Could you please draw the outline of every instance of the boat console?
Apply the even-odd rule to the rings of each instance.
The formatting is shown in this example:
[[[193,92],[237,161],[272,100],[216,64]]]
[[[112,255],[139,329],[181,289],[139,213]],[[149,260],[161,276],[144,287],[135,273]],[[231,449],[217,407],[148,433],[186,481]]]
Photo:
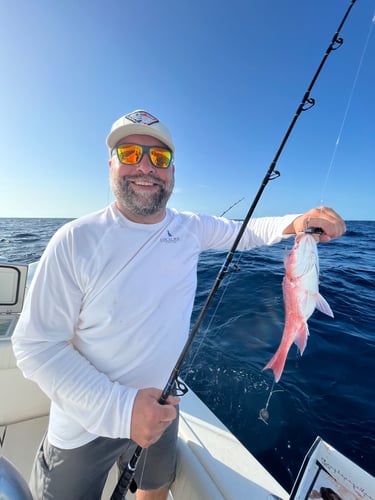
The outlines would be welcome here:
[[[37,447],[47,426],[50,402],[46,396],[35,383],[24,378],[17,366],[11,343],[11,338],[23,306],[24,299],[31,277],[29,273],[29,266],[25,264],[0,263],[0,409],[0,497],[6,500],[17,499],[31,499],[26,482]]]
[[[0,407],[0,428],[30,419],[48,415],[49,411],[50,401],[34,382],[25,379],[17,366],[12,348],[11,337],[18,320],[22,308],[28,282],[27,278],[29,265],[13,264],[6,264],[0,263],[0,399],[2,403]],[[4,447],[8,438],[4,438]]]
[[[14,264],[0,264],[0,341],[5,338],[9,338],[12,334],[22,308],[25,294],[28,269],[28,265]],[[2,359],[0,356],[0,364]]]

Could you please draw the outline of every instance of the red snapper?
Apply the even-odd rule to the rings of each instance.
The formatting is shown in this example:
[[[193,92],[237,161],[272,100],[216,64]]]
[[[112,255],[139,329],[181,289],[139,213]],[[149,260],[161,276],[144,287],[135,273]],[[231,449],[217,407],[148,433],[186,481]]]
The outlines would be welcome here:
[[[333,317],[333,313],[328,303],[319,293],[319,265],[317,245],[313,235],[306,233],[298,233],[295,238],[294,245],[289,255],[285,259],[285,275],[282,283],[285,312],[285,324],[281,342],[275,354],[263,369],[273,369],[275,381],[279,381],[283,371],[288,352],[293,342],[298,346],[301,356],[305,348],[309,334],[307,321],[316,308],[325,314]]]

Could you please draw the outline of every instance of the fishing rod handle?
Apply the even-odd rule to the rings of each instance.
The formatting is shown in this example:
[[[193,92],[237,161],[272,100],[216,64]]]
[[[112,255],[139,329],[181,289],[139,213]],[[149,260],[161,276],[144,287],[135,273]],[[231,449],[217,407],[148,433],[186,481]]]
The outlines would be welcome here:
[[[129,490],[134,494],[137,488],[137,486],[134,477],[139,459],[140,459],[143,449],[142,447],[138,445],[132,456],[131,460],[127,463],[124,469],[110,498],[110,500],[125,500],[127,494]]]
[[[170,395],[174,392],[174,388],[176,383],[176,379],[174,373],[175,372],[173,372],[168,381],[162,392],[162,393],[158,401],[159,404],[164,405],[167,403],[167,400],[169,396]]]
[[[111,496],[110,500],[124,500],[126,495],[129,490],[133,493],[136,491],[137,487],[134,478],[138,462],[140,458],[143,448],[138,445],[133,455],[121,474],[120,478]],[[178,371],[174,369],[158,401],[158,404],[165,405],[170,394],[176,393],[179,395],[185,394],[188,390],[186,385],[180,380],[178,380]]]

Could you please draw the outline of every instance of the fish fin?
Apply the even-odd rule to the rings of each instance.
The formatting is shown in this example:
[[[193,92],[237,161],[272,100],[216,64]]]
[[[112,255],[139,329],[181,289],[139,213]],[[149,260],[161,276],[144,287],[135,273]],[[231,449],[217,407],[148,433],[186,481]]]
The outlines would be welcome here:
[[[294,342],[297,346],[299,350],[301,355],[302,355],[306,347],[307,343],[307,339],[309,335],[309,332],[307,323],[305,323],[296,334]]]
[[[288,257],[289,257],[288,250],[286,249],[284,250],[283,261],[285,269],[287,267]]]
[[[331,308],[326,300],[321,294],[318,294],[318,299],[316,303],[316,308],[321,312],[333,318],[335,316],[334,315]]]
[[[267,369],[271,369],[273,371],[274,377],[276,383],[280,380],[285,364],[288,351],[289,350],[281,349],[279,348],[271,359],[262,370],[263,371]]]

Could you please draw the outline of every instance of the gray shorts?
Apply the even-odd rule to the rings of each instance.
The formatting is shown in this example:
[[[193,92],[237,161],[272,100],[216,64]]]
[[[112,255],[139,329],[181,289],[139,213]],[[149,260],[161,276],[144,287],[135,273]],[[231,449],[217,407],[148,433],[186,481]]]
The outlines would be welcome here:
[[[44,500],[48,499],[59,500],[100,500],[109,471],[117,461],[120,471],[133,455],[136,445],[131,439],[115,439],[100,437],[78,448],[72,449],[61,449],[51,445],[45,436],[36,457],[30,480],[30,487],[34,500]],[[143,451],[137,466],[135,478],[138,487],[145,490],[161,489],[170,486],[175,479],[178,418],[168,427],[158,442]]]

